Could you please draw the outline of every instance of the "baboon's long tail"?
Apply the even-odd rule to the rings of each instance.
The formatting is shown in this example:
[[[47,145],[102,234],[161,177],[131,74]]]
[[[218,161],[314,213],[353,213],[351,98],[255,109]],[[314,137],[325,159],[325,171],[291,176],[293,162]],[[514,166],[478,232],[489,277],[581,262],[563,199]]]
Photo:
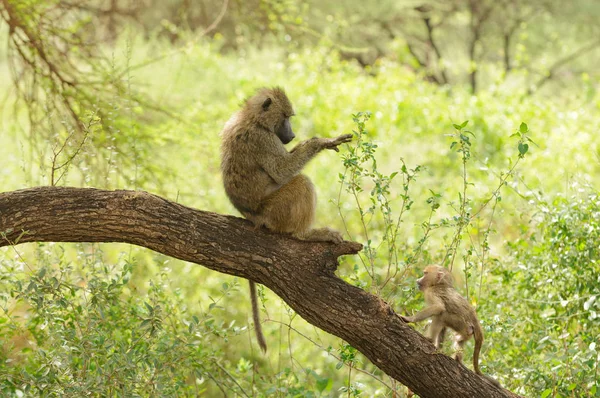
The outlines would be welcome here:
[[[473,355],[473,367],[475,372],[480,375],[482,374],[479,368],[479,355],[482,345],[484,338],[482,329],[479,324],[474,326],[474,337],[475,343]]]
[[[256,337],[259,345],[262,351],[266,353],[267,349],[266,342],[261,328],[259,309],[255,283],[253,281],[249,281],[250,292],[252,308],[253,318],[255,330]]]
[[[484,339],[483,332],[481,327],[478,323],[474,329],[474,333],[475,345],[473,355],[473,363],[474,371],[478,374],[484,377],[493,384],[498,387],[501,387],[500,383],[495,379],[487,375],[482,374],[479,368],[479,355],[482,345]]]

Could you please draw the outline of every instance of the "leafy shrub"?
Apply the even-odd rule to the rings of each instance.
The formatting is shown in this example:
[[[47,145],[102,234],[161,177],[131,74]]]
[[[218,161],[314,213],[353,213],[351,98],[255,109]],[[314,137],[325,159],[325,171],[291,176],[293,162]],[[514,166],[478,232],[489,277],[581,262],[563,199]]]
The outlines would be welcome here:
[[[0,392],[6,394],[72,397],[92,396],[161,396],[194,395],[214,389],[238,393],[243,389],[223,367],[224,357],[214,340],[226,341],[230,336],[239,334],[246,329],[216,320],[214,314],[218,309],[218,299],[203,313],[188,312],[178,293],[168,290],[168,279],[164,274],[151,282],[147,296],[131,295],[129,280],[136,261],[124,255],[116,264],[105,263],[93,245],[79,245],[78,266],[69,265],[64,249],[58,245],[40,244],[37,249],[40,267],[34,272],[23,272],[23,266],[30,267],[20,259],[3,261],[0,269],[2,313],[0,317],[0,338],[5,342],[0,353]],[[225,296],[233,286],[224,284],[222,292]]]
[[[502,355],[514,374],[523,379],[530,388],[525,388],[515,381],[513,385],[530,394],[539,394],[543,397],[600,396],[599,365],[600,359],[600,270],[600,198],[595,192],[583,197],[557,198],[550,205],[542,204],[534,222],[524,227],[522,237],[509,244],[513,261],[507,260],[504,265],[494,268],[494,275],[498,283],[490,294],[500,306],[500,300],[505,302],[499,315],[504,322],[518,322],[518,326],[504,334],[496,332],[491,339],[505,342],[498,350],[498,355]]]

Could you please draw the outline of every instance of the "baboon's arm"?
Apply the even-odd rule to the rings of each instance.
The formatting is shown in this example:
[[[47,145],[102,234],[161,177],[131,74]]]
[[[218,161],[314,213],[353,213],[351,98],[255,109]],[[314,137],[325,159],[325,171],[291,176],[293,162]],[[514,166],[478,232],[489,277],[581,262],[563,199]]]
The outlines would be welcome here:
[[[347,134],[334,138],[319,138],[315,137],[300,143],[289,152],[285,148],[273,134],[267,146],[262,148],[254,153],[258,154],[256,160],[259,164],[278,184],[283,185],[290,181],[294,176],[298,174],[307,163],[319,152],[324,149],[329,149],[338,151],[338,146],[344,143],[349,143],[352,139],[352,134]]]
[[[409,318],[412,318],[412,322],[418,322],[433,316],[441,314],[444,311],[445,307],[441,304],[437,304],[430,306],[421,311]]]
[[[434,297],[429,297],[425,296],[430,300],[426,300],[428,305],[426,308],[412,316],[400,316],[406,322],[418,322],[433,316],[441,314],[445,311],[445,306],[443,301],[438,299]]]
[[[284,150],[280,151],[274,144],[272,152],[258,155],[256,160],[275,182],[281,185],[288,183],[294,176],[298,174],[309,161],[320,151],[324,148],[323,138],[312,138],[297,145],[291,152],[287,152],[280,143],[279,147]]]

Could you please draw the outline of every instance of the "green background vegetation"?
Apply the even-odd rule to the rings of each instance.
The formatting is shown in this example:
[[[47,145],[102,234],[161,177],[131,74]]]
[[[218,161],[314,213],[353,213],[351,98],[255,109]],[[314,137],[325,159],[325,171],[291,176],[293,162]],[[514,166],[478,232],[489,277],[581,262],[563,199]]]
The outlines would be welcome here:
[[[299,140],[317,135],[330,137],[354,131],[356,139],[338,153],[321,153],[304,171],[314,180],[319,196],[317,226],[330,225],[366,246],[362,255],[344,258],[337,273],[346,280],[383,297],[400,313],[410,313],[423,307],[414,282],[425,263],[436,262],[453,268],[459,290],[476,306],[486,337],[481,357],[482,369],[511,390],[527,396],[556,397],[600,396],[600,264],[599,131],[600,6],[592,1],[517,0],[336,2],[332,1],[123,1],[1,0],[0,5],[0,119],[0,191],[47,185],[146,190],[195,208],[237,215],[224,194],[219,173],[219,131],[241,102],[260,86],[283,86],[297,109],[292,124]],[[7,396],[404,396],[405,390],[344,342],[310,326],[267,289],[260,289],[269,354],[261,355],[254,341],[246,281],[125,244],[64,244],[42,243],[3,248],[0,252],[0,395]]]

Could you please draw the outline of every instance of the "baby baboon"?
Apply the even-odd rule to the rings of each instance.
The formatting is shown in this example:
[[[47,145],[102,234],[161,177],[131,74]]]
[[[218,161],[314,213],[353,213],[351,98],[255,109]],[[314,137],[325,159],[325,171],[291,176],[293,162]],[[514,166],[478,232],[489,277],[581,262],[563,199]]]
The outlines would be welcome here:
[[[343,240],[339,233],[328,228],[311,229],[315,213],[316,199],[315,190],[309,178],[299,173],[306,164],[318,153],[324,149],[338,150],[337,146],[352,141],[352,134],[343,135],[336,138],[312,138],[300,143],[288,152],[284,145],[295,138],[289,120],[294,113],[291,103],[283,90],[277,87],[270,89],[264,88],[259,90],[256,95],[246,100],[241,110],[228,121],[221,134],[222,138],[221,150],[222,154],[221,168],[225,190],[232,204],[249,220],[258,228],[263,226],[275,232],[290,234],[294,237],[302,240],[339,242]],[[250,282],[254,317],[257,337],[262,350],[267,350],[258,321],[258,309],[253,282]]]
[[[464,344],[473,336],[475,340],[475,344],[473,356],[473,365],[475,372],[481,375],[479,367],[479,355],[483,341],[483,332],[474,309],[465,298],[460,295],[453,285],[453,279],[449,269],[440,266],[430,265],[425,267],[423,277],[417,280],[418,287],[424,294],[427,307],[413,316],[400,316],[406,323],[418,322],[432,316],[432,321],[429,327],[429,336],[436,348],[440,347],[447,327],[455,331],[456,335],[454,343],[455,357],[459,362],[462,360]],[[497,382],[490,378],[493,382]]]

